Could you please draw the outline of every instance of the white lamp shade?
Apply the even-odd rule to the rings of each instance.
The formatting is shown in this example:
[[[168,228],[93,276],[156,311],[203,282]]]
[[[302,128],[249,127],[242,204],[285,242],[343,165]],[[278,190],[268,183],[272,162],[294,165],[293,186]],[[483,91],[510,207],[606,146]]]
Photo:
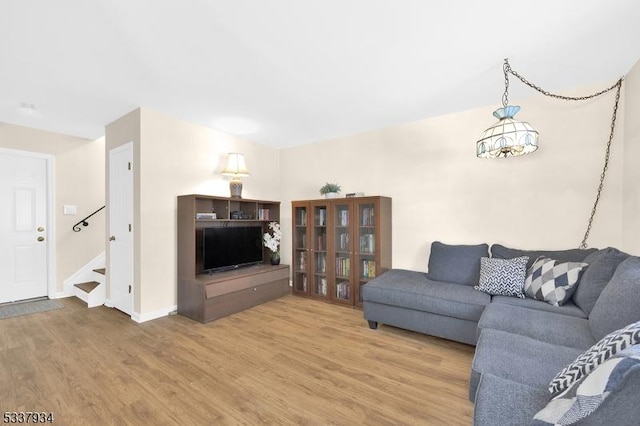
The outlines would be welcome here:
[[[516,120],[512,117],[521,109],[517,106],[507,106],[494,112],[494,116],[500,120],[485,131],[477,143],[477,156],[481,158],[503,158],[527,154],[535,151],[538,147],[538,133],[529,123]]]
[[[230,176],[241,177],[245,176],[250,176],[249,172],[246,166],[243,154],[235,153],[229,153],[228,156],[226,168],[221,172],[223,175]]]

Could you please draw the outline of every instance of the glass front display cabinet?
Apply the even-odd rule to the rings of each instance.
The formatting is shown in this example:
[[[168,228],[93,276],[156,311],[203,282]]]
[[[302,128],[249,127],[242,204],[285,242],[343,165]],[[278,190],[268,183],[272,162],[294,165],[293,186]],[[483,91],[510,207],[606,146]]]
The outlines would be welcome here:
[[[293,222],[293,293],[351,306],[362,306],[362,286],[385,271],[391,268],[391,199],[387,197],[360,197],[322,200],[296,201],[292,202]]]

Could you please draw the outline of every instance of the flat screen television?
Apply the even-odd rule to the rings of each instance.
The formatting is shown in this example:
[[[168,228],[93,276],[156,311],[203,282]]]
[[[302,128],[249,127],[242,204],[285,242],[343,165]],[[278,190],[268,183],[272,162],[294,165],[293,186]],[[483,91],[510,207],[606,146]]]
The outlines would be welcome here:
[[[236,227],[205,227],[203,230],[203,269],[205,273],[232,269],[255,264],[263,262],[262,230],[262,226],[238,226]]]

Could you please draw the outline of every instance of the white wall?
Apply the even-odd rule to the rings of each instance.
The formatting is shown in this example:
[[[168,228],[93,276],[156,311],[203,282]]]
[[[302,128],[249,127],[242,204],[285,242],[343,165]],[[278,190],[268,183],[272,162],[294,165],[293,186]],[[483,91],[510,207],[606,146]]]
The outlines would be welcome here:
[[[624,170],[623,227],[624,231],[623,236],[622,249],[631,253],[640,254],[640,121],[637,117],[640,117],[640,60],[628,73],[625,79],[625,112],[626,110],[624,153]]]
[[[11,149],[50,154],[55,157],[55,196],[56,274],[56,291],[60,294],[63,290],[63,281],[104,250],[105,245],[105,215],[103,211],[91,218],[90,225],[79,232],[72,232],[72,225],[105,204],[104,191],[104,138],[93,141],[86,139],[2,123],[0,123],[0,147]],[[77,205],[77,215],[63,215],[63,208],[65,204]]]
[[[148,109],[139,109],[107,126],[107,145],[109,149],[129,141],[134,141],[134,213],[135,217],[134,238],[135,281],[134,286],[134,311],[143,319],[174,310],[177,304],[176,259],[176,221],[177,195],[198,194],[229,196],[229,179],[220,175],[229,152],[239,152],[244,154],[251,176],[244,179],[243,198],[256,198],[266,200],[278,200],[280,191],[279,182],[279,154],[277,150],[197,125],[178,120]]]
[[[607,141],[614,96],[610,93],[596,100],[575,104],[539,96],[512,103],[523,106],[517,118],[531,123],[540,133],[540,148],[533,154],[517,158],[493,160],[475,158],[475,142],[485,128],[495,121],[491,114],[499,105],[419,121],[370,132],[283,150],[281,154],[283,221],[284,230],[283,263],[290,262],[291,200],[318,198],[318,188],[327,181],[342,185],[343,192],[363,192],[367,195],[385,195],[393,198],[393,267],[426,270],[430,245],[435,240],[458,244],[497,243],[523,248],[561,249],[577,247],[581,241],[596,193]],[[620,246],[622,242],[622,132],[625,122],[620,111],[605,188],[589,241],[591,247]],[[597,88],[586,88],[574,94],[592,94]]]

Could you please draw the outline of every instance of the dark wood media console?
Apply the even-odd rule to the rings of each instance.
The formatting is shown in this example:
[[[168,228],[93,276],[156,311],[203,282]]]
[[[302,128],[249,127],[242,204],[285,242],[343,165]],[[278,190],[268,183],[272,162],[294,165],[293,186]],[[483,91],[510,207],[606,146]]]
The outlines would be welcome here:
[[[201,195],[186,195],[178,197],[177,239],[178,251],[178,313],[197,321],[205,323],[243,310],[285,295],[290,294],[288,265],[272,265],[267,263],[208,274],[203,273],[202,248],[201,236],[203,228],[208,227],[238,226],[243,224],[262,225],[263,232],[267,232],[269,222],[279,222],[280,202],[238,199]],[[202,213],[216,213],[216,218],[202,217]],[[241,219],[232,219],[238,212],[242,212]],[[266,248],[262,258],[268,259]]]
[[[243,310],[280,297],[290,293],[289,280],[289,265],[283,265],[275,266],[264,264],[217,273],[196,275],[193,280],[183,279],[178,288],[178,312],[194,320],[205,323]]]

